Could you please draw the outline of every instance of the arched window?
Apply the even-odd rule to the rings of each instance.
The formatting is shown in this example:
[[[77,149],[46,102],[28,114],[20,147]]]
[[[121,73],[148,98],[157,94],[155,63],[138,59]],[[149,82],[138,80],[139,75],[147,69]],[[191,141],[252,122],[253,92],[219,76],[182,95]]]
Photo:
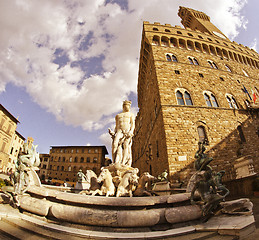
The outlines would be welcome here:
[[[206,103],[208,107],[212,107],[212,106],[209,95],[205,93],[204,96]]]
[[[204,98],[208,107],[219,107],[215,96],[210,92],[206,92],[205,94],[204,92]]]
[[[178,90],[176,93],[178,105],[185,105],[184,102],[183,98],[183,94]]]
[[[60,166],[57,166],[57,171],[59,171]]]
[[[231,109],[232,108],[238,109],[238,105],[235,99],[232,95],[228,94],[227,93],[226,98]]]
[[[64,171],[64,166],[61,166],[61,171]]]
[[[182,89],[181,90],[177,90],[176,93],[176,94],[178,105],[193,105],[192,100],[190,95],[186,90]]]
[[[184,93],[184,98],[186,105],[193,105],[192,102],[190,94],[186,91]]]
[[[210,97],[211,97],[211,99],[213,107],[218,107],[218,104],[216,99],[214,95],[212,93]]]
[[[205,127],[203,126],[198,126],[197,131],[198,131],[199,141],[199,142],[203,142],[208,140],[207,135],[205,129]]]
[[[171,56],[168,54],[166,54],[166,57],[167,61],[172,61]]]
[[[153,36],[152,43],[153,45],[157,45],[158,47],[159,43],[159,37],[157,36]]]
[[[70,157],[69,160],[69,162],[72,162],[72,157]]]
[[[226,68],[228,72],[232,72],[232,71],[228,65],[225,65]]]
[[[172,61],[174,62],[178,62],[178,58],[177,60],[176,56],[172,55],[171,58],[172,56]]]
[[[212,61],[210,60],[208,60],[208,62],[211,68],[218,69],[217,65]]]
[[[65,162],[65,157],[63,157],[63,162]]]
[[[74,162],[78,162],[78,157],[75,157]]]
[[[192,57],[188,57],[188,59],[190,63],[190,64],[195,65],[199,65],[199,64],[196,58]]]
[[[168,38],[163,36],[161,39],[161,46],[164,46],[169,47],[169,42]]]
[[[68,171],[72,171],[70,170],[72,169],[70,165],[68,168]]]
[[[84,158],[82,156],[80,159],[81,164],[83,161],[84,163]]]

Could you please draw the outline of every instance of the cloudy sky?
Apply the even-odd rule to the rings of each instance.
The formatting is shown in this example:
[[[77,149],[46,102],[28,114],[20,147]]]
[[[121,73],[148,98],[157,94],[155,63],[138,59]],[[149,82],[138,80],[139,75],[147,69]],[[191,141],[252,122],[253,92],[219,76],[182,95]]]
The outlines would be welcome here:
[[[132,100],[134,114],[138,112],[136,96],[139,54],[143,21],[156,22],[163,24],[180,25],[180,19],[177,15],[179,6],[184,6],[205,12],[217,27],[232,40],[257,50],[259,35],[258,11],[259,5],[258,0],[126,0],[34,0],[0,0],[0,103],[6,107],[20,122],[17,129],[26,139],[29,135],[35,139],[34,143],[40,146],[36,149],[42,153],[48,153],[50,146],[65,145],[106,145],[110,153],[111,140],[107,132],[108,127],[114,127],[114,116],[121,111],[122,101],[126,99]]]

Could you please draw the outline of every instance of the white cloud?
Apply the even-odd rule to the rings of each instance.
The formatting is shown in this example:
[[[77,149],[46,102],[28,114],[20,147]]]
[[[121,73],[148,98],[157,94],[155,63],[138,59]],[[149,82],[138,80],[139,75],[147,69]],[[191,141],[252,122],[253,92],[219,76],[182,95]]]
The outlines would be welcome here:
[[[136,92],[137,84],[139,51],[141,39],[142,21],[146,20],[152,22],[157,21],[162,24],[169,23],[173,25],[180,25],[180,19],[177,15],[179,5],[190,7],[205,12],[211,17],[211,21],[217,25],[221,30],[231,38],[237,36],[239,27],[245,27],[246,22],[239,12],[247,1],[235,0],[218,0],[215,8],[215,1],[191,0],[184,1],[158,0],[129,0],[128,10],[122,10],[118,4],[105,4],[105,0],[52,1],[19,0],[15,1],[0,1],[0,24],[2,32],[0,38],[0,91],[4,91],[6,84],[10,82],[18,86],[23,86],[36,102],[47,110],[55,115],[57,119],[71,125],[80,126],[87,130],[93,130],[100,129],[104,126],[111,123],[111,118],[114,113],[121,110],[122,101],[126,99],[131,92]],[[102,59],[97,63],[91,60],[96,57]],[[78,63],[84,59],[87,63],[83,66]],[[94,71],[95,65],[99,65],[100,70]]]
[[[254,38],[253,42],[251,43],[249,47],[252,49],[255,49],[253,50],[257,51],[257,38]]]

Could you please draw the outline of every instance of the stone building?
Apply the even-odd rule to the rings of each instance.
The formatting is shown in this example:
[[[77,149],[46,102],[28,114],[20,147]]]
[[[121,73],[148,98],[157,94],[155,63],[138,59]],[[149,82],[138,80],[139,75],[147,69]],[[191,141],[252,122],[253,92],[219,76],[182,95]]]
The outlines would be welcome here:
[[[39,154],[40,159],[39,174],[38,172],[39,177],[41,180],[45,180],[46,179],[48,166],[49,165],[50,155],[48,154]]]
[[[47,179],[60,180],[70,182],[77,182],[77,172],[81,169],[84,173],[88,170],[92,170],[98,175],[100,172],[101,167],[105,165],[105,155],[108,154],[107,150],[105,146],[51,146],[49,157],[50,155],[47,171]]]
[[[259,55],[254,50],[235,42],[231,42],[219,29],[210,22],[210,17],[204,13],[187,8],[180,7],[178,14],[181,18],[184,28],[168,24],[162,25],[156,22],[152,24],[148,22],[143,22],[143,29],[140,56],[138,82],[138,103],[139,111],[136,118],[135,135],[133,141],[133,166],[139,168],[140,172],[149,171],[155,176],[167,169],[172,180],[174,179],[184,181],[188,179],[193,170],[194,155],[198,147],[198,141],[208,140],[207,152],[214,159],[211,165],[215,170],[226,170],[225,180],[230,179],[235,179],[236,175],[234,167],[236,161],[241,158],[249,158],[253,163],[255,171],[259,172],[259,136],[258,99],[253,99],[253,92],[258,94],[259,82]]]
[[[19,123],[18,119],[13,116],[6,108],[0,104],[0,170],[4,172],[6,172],[8,167],[11,163],[12,159],[10,158],[9,160],[9,155],[11,150],[13,137],[15,133],[17,127],[17,123]]]

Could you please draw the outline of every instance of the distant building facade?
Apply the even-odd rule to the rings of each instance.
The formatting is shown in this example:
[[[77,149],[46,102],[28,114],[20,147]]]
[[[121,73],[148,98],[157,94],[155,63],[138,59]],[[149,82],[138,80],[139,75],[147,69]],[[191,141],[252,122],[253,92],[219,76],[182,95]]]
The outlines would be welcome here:
[[[6,172],[8,167],[11,163],[12,159],[11,158],[9,159],[11,149],[12,145],[13,137],[15,134],[16,129],[19,122],[17,118],[16,118],[5,108],[0,103],[0,170],[4,172]]]
[[[40,160],[39,173],[38,172],[39,177],[41,180],[45,180],[47,175],[48,166],[50,161],[50,155],[48,154],[39,154]]]
[[[47,169],[47,174],[46,179],[60,180],[70,182],[77,182],[77,172],[81,169],[85,174],[86,170],[92,170],[98,175],[100,172],[101,167],[105,165],[106,161],[105,160],[105,155],[108,154],[107,150],[105,146],[52,146],[50,150],[49,157],[49,161]]]
[[[193,170],[194,155],[198,148],[198,141],[208,141],[207,152],[214,159],[211,165],[216,170],[226,170],[225,179],[235,179],[236,175],[234,167],[236,160],[245,156],[252,160],[256,172],[259,172],[259,138],[258,95],[254,95],[259,89],[259,55],[254,50],[231,41],[216,27],[210,22],[210,18],[204,13],[180,6],[179,15],[185,28],[164,24],[144,22],[140,55],[138,83],[138,101],[139,111],[136,118],[135,135],[133,141],[133,166],[139,168],[141,172],[148,171],[156,176],[167,169],[172,180],[176,179],[183,181],[188,180]]]

